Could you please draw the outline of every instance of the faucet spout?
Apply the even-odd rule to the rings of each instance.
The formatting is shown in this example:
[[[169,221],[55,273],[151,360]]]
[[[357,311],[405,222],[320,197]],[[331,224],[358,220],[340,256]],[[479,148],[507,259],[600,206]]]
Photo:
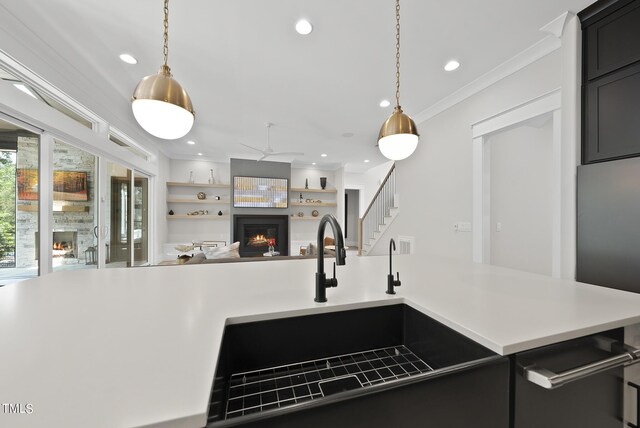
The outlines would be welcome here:
[[[396,248],[395,240],[391,237],[389,245],[389,273],[387,279],[387,289],[386,294],[395,294],[394,287],[400,286],[401,282],[399,278],[399,273],[397,273],[397,279],[394,279],[393,271],[392,266],[392,255]]]
[[[335,277],[335,266],[334,269],[334,277],[330,279],[326,279],[326,275],[324,269],[324,236],[327,223],[331,226],[335,242],[335,249],[336,265],[345,265],[346,252],[344,246],[343,234],[340,226],[334,216],[327,214],[320,221],[317,238],[317,249],[318,253],[316,279],[316,296],[314,300],[317,302],[326,302],[326,288],[331,287],[337,287],[337,280]]]

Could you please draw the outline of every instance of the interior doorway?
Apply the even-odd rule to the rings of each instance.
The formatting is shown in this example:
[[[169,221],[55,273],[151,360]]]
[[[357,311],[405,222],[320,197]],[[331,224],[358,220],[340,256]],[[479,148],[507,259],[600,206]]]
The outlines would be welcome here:
[[[345,189],[345,203],[344,205],[345,209],[344,216],[345,220],[344,231],[345,245],[351,247],[357,247],[358,243],[358,222],[360,210],[360,189]]]
[[[558,89],[536,98],[472,125],[473,177],[473,261],[480,263],[492,263],[492,229],[497,229],[499,225],[493,221],[497,215],[492,215],[492,166],[491,138],[501,133],[516,129],[528,123],[544,121],[545,117],[551,116],[551,166],[547,174],[551,184],[547,190],[550,203],[550,226],[546,226],[551,237],[551,276],[559,278],[563,275],[563,266],[569,265],[575,253],[575,241],[571,239],[571,234],[575,229],[575,204],[563,204],[563,199],[575,201],[575,160],[570,152],[572,147],[562,148],[561,91]],[[521,159],[511,165],[525,165],[530,159]],[[546,174],[536,170],[533,175]]]
[[[552,117],[550,113],[525,122],[518,126],[491,135],[487,140],[488,148],[490,152],[490,264],[546,275],[552,274],[552,222],[553,218],[552,201],[553,136]]]

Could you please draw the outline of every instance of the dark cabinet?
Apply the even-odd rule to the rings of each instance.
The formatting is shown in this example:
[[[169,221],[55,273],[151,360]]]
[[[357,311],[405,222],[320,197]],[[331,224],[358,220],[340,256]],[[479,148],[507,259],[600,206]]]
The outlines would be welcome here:
[[[586,90],[585,105],[586,122],[584,140],[584,163],[626,157],[640,154],[640,98],[640,62],[631,66],[588,83]]]
[[[574,381],[555,389],[546,389],[527,380],[519,373],[515,377],[514,428],[563,428],[570,427],[593,428],[620,428],[622,424],[623,367],[615,367]],[[604,359],[611,357],[613,354],[597,347],[602,337],[591,336],[516,354],[516,364],[520,373],[523,367],[535,366],[558,373],[591,364],[596,364]],[[622,329],[607,334],[622,339]]]
[[[591,80],[640,60],[640,2],[635,1],[587,27],[584,36],[586,38],[585,63],[587,70],[587,79]]]
[[[583,102],[582,163],[586,164],[640,155],[640,64],[640,0],[601,0],[580,14],[583,26]]]

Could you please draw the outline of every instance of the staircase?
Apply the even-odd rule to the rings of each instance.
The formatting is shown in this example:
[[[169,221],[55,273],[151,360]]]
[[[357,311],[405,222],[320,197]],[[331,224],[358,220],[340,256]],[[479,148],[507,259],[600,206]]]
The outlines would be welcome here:
[[[384,179],[378,190],[364,214],[359,220],[358,255],[367,255],[376,245],[380,238],[388,227],[393,222],[399,211],[398,205],[398,197],[396,193],[396,179],[395,162]]]

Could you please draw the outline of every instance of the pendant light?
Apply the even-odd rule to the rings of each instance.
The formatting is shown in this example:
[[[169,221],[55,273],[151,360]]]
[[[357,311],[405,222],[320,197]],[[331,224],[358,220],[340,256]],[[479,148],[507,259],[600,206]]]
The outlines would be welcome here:
[[[138,84],[134,91],[132,98],[132,109],[135,118],[142,128],[152,135],[159,138],[171,140],[180,138],[187,134],[193,126],[195,115],[190,98],[186,91],[172,76],[171,71],[167,63],[168,59],[168,0],[164,0],[164,63],[157,74],[144,77]]]
[[[414,121],[402,111],[399,100],[400,96],[400,7],[399,0],[396,0],[396,106],[392,114],[384,123],[381,128],[378,138],[378,147],[382,154],[387,158],[393,160],[399,160],[407,158],[414,152],[417,147],[419,139],[418,131]]]

